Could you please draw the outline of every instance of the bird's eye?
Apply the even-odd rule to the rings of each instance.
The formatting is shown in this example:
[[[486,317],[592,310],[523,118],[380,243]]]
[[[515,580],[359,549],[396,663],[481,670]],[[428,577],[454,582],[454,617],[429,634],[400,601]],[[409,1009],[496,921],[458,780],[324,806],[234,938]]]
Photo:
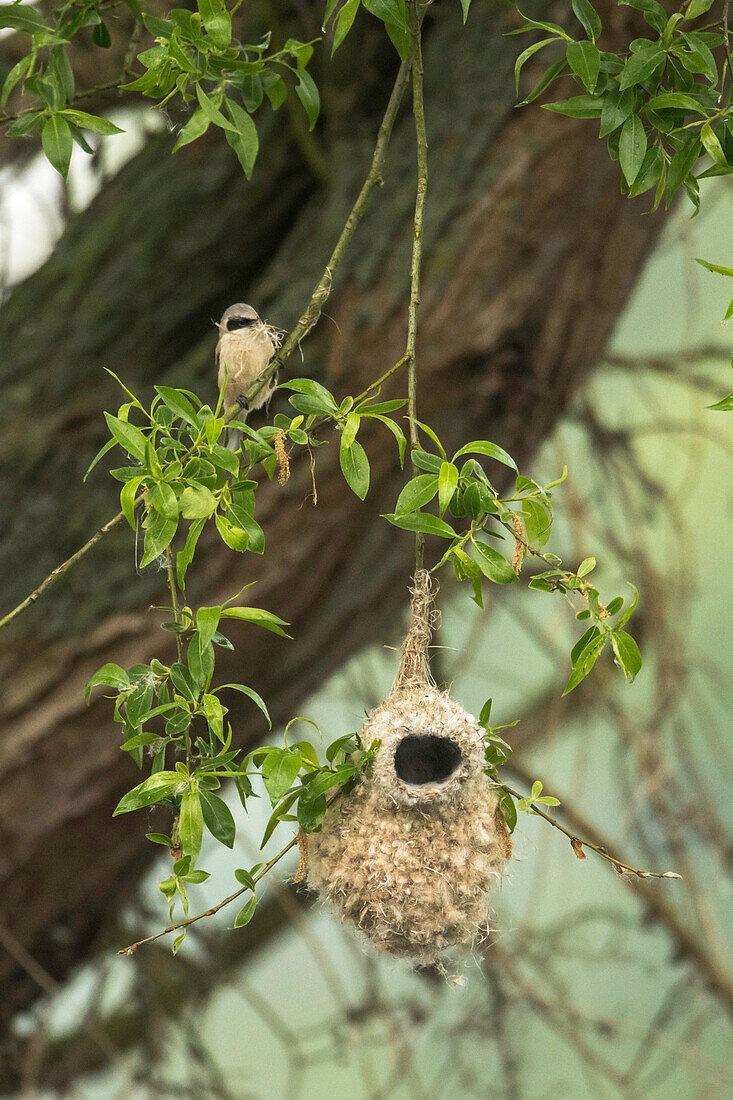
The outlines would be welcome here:
[[[255,318],[247,318],[240,316],[231,317],[227,322],[227,330],[232,331],[253,325],[255,322]]]

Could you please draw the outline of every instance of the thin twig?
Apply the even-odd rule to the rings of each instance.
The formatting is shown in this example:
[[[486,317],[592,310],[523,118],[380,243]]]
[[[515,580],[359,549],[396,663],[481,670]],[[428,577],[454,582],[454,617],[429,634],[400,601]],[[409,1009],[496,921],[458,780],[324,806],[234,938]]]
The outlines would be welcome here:
[[[729,26],[729,16],[730,0],[724,0],[723,9],[723,20],[724,46],[729,69],[729,84],[733,89],[733,57],[731,53]]]
[[[101,539],[118,525],[124,518],[124,513],[121,511],[105,524],[78,550],[69,558],[50,573],[43,582],[18,605],[0,620],[0,629],[6,626],[23,611],[32,604],[51,587],[55,584],[57,580],[90,551]]]
[[[640,870],[609,854],[605,847],[577,836],[540,808],[536,803],[532,803],[532,811],[568,837],[575,854],[579,859],[584,859],[585,855],[583,851],[585,847],[589,848],[613,865],[618,873],[629,872],[642,879],[657,878],[682,879],[681,875],[671,871],[655,872]],[[504,783],[504,788],[513,796],[518,799],[525,797]]]
[[[351,210],[327,264],[304,312],[271,362],[245,395],[249,404],[277,372],[317,323],[331,291],[335,273],[362,218],[374,189],[383,184],[382,174],[388,146],[398,111],[405,93],[410,74],[411,60],[408,56],[400,65],[385,113],[380,125],[370,168],[359,194]]]
[[[408,409],[410,420],[410,439],[412,451],[419,449],[419,439],[416,421],[417,415],[417,373],[416,350],[417,323],[420,300],[420,284],[423,238],[423,219],[428,180],[427,140],[424,107],[423,66],[421,35],[421,17],[418,8],[418,0],[408,0],[408,8],[410,31],[410,49],[412,64],[413,110],[415,126],[417,158],[417,177],[411,269],[411,279],[406,352],[408,367]],[[415,555],[416,571],[423,567],[424,547],[424,535],[417,531]],[[413,460],[413,473],[418,474],[419,470]]]
[[[124,71],[119,77],[112,81],[89,88],[75,94],[63,109],[67,109],[79,102],[103,92],[120,88],[120,82],[127,75]],[[13,113],[0,116],[0,126],[7,124],[27,115],[43,113],[44,107],[40,105],[27,108]]]
[[[224,907],[240,897],[246,892],[250,890],[250,886],[243,886],[213,907],[181,922],[175,923],[156,933],[117,951],[117,953],[123,955],[132,955],[138,947],[152,942],[164,936],[181,929],[185,929],[202,919],[216,914]],[[253,878],[253,884],[257,884],[297,843],[297,834],[288,844],[267,863],[260,870]]]

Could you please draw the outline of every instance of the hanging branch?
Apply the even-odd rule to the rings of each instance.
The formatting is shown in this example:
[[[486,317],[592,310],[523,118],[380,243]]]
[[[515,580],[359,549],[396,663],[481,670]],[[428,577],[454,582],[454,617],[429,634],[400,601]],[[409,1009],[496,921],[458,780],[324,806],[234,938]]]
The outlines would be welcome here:
[[[582,860],[586,858],[584,848],[588,848],[613,865],[618,874],[630,873],[642,879],[656,878],[681,879],[681,875],[673,871],[657,872],[641,870],[610,854],[604,846],[582,838],[576,835],[539,807],[536,803],[532,801],[531,808],[532,812],[541,817],[553,827],[560,831],[570,840],[571,846],[577,858]],[[522,794],[505,784],[501,786],[518,800],[526,798]],[[519,768],[512,762],[512,770],[519,773],[530,782],[529,775],[521,773]]]
[[[420,449],[417,427],[417,371],[416,354],[417,320],[420,298],[420,284],[423,238],[423,220],[428,181],[427,139],[424,107],[423,64],[421,34],[421,17],[418,7],[418,0],[408,0],[408,8],[410,35],[410,53],[412,60],[413,113],[415,125],[417,166],[417,177],[411,269],[411,279],[406,352],[408,371],[408,410],[410,421],[410,436],[411,450]],[[416,532],[416,571],[422,570],[424,553],[424,534]],[[420,471],[413,461],[413,473],[418,475]]]
[[[200,920],[214,915],[219,912],[222,908],[252,889],[249,885],[245,885],[213,907],[192,917],[173,924],[152,935],[121,949],[117,953],[121,955],[132,955],[138,947],[145,945],[173,932],[186,929]],[[252,880],[254,886],[299,842],[297,834],[287,845],[262,867]]]

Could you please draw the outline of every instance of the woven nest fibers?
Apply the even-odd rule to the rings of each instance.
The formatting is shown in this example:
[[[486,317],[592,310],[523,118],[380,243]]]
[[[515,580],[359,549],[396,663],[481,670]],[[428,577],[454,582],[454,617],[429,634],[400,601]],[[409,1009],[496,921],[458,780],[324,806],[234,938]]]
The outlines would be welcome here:
[[[308,882],[342,917],[365,933],[379,950],[430,962],[447,948],[472,942],[487,925],[489,888],[500,881],[512,845],[499,808],[495,786],[485,773],[483,732],[473,716],[432,685],[414,683],[396,690],[368,716],[360,736],[366,746],[376,739],[382,741],[371,774],[327,812],[321,832],[309,836]]]

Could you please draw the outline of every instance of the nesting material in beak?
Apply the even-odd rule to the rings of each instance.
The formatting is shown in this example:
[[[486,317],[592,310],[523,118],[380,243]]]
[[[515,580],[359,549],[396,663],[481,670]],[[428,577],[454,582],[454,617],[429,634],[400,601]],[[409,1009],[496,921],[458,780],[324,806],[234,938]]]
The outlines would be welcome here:
[[[435,618],[433,585],[427,572],[416,575],[412,602],[413,622],[404,642],[399,672],[389,697],[367,717],[360,736],[367,747],[376,739],[381,742],[371,773],[328,811],[321,830],[309,837],[308,883],[346,919],[367,934],[379,950],[430,962],[451,946],[472,943],[487,926],[489,886],[500,881],[512,845],[499,809],[496,788],[484,771],[484,733],[475,718],[433,684],[427,656]]]

